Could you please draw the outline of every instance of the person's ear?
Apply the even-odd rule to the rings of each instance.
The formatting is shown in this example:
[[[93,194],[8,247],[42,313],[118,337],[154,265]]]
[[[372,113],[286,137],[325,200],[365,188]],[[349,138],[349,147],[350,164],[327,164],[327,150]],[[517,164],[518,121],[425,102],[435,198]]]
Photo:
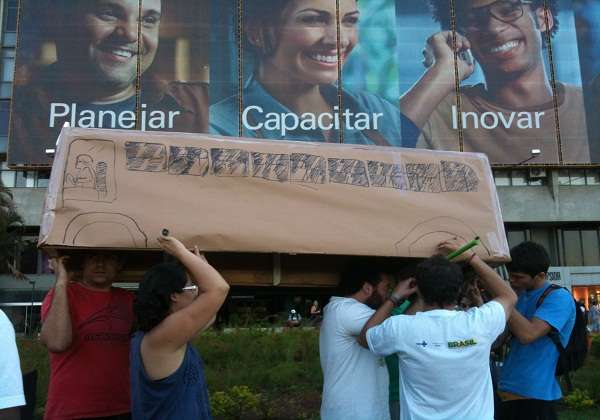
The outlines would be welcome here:
[[[546,278],[547,274],[546,272],[540,272],[533,277],[533,281],[536,282],[541,281],[539,280],[544,280]]]
[[[372,285],[370,283],[366,282],[364,282],[362,288],[361,287],[362,292],[366,294],[367,296],[371,296],[371,293],[372,295],[374,289]]]
[[[246,31],[246,36],[250,44],[254,47],[260,51],[263,56],[267,56],[271,54],[273,50],[273,29],[269,28],[263,28],[256,25],[251,25]]]
[[[545,6],[539,6],[535,11],[535,17],[537,26],[542,33],[550,32],[554,26],[554,22],[553,15],[550,9],[543,7]],[[546,20],[546,15],[547,17],[547,23]]]
[[[170,297],[170,301],[173,303],[177,303],[178,302],[180,298],[180,294],[178,293],[171,293]]]

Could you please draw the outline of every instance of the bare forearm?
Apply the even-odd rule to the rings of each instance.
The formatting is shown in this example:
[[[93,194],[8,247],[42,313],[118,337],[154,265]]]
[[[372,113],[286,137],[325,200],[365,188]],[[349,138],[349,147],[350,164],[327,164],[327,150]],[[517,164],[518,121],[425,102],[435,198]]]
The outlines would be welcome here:
[[[189,271],[193,279],[197,284],[202,293],[207,293],[215,291],[220,291],[226,294],[229,290],[229,286],[220,273],[211,266],[205,259],[194,254],[188,251],[178,256],[179,259]]]
[[[470,260],[470,264],[478,275],[483,286],[483,287],[495,297],[502,297],[511,301],[513,306],[517,299],[517,295],[512,289],[509,284],[505,281],[489,266],[477,255]]]
[[[361,346],[368,348],[368,342],[367,344],[366,334],[369,329],[380,324],[388,318],[389,318],[394,307],[394,305],[392,301],[388,299],[377,310],[371,317],[364,326],[359,336],[358,341]]]
[[[57,284],[54,289],[54,293],[48,314],[42,326],[40,338],[43,344],[52,352],[61,352],[66,350],[71,345],[72,339],[72,327],[70,315],[66,284]]]
[[[522,343],[528,343],[533,341],[538,337],[535,337],[535,333],[533,323],[526,318],[519,312],[514,308],[508,321],[508,326],[512,334]]]
[[[408,92],[402,96],[400,103],[400,108],[403,114],[407,117],[420,129],[423,127],[431,115],[443,99],[454,90],[455,86],[454,81],[453,66],[448,66],[444,68],[436,66],[427,70],[424,74]]]

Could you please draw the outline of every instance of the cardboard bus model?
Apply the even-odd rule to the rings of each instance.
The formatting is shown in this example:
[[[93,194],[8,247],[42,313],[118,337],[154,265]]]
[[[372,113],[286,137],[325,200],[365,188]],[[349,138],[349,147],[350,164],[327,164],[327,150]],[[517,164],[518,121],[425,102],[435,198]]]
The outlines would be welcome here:
[[[494,183],[487,158],[482,154],[431,151],[372,146],[261,140],[222,137],[199,134],[147,132],[96,129],[64,128],[60,135],[46,199],[39,243],[44,248],[101,248],[131,250],[159,250],[156,238],[166,229],[190,248],[195,244],[206,252],[253,253],[272,256],[357,255],[400,257],[429,257],[442,240],[456,236],[469,240],[479,235],[482,243],[474,250],[489,263],[503,263],[509,259],[509,252]],[[302,281],[302,275],[294,277],[297,285],[313,284],[316,280]],[[306,270],[314,269],[308,257]],[[274,279],[257,280],[271,284]]]

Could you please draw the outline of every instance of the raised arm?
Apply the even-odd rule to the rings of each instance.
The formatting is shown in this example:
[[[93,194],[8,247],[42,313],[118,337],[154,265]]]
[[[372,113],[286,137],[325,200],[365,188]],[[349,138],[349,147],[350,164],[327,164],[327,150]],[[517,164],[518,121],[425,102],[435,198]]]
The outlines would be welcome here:
[[[40,339],[50,352],[56,353],[65,351],[71,346],[72,340],[72,326],[69,307],[68,296],[68,292],[69,274],[65,267],[65,261],[69,258],[66,256],[51,259],[56,276],[56,279],[51,302],[49,302],[50,307],[41,329]]]
[[[454,55],[452,48],[452,31],[443,31],[433,35],[428,39],[426,48],[433,57],[433,63],[427,69],[419,80],[401,97],[400,106],[402,113],[412,121],[419,129],[423,127],[433,112],[444,98],[455,90]],[[474,72],[474,65],[466,63],[463,59],[458,61],[459,76],[462,81]],[[456,45],[459,52],[470,48],[469,40],[456,33]]]
[[[368,348],[368,342],[367,344],[366,334],[369,329],[378,325],[390,317],[392,311],[399,302],[414,293],[417,289],[413,278],[409,278],[398,282],[391,295],[377,310],[371,317],[363,327],[358,338],[358,343],[363,347]]]
[[[473,268],[479,277],[479,281],[486,290],[491,293],[495,300],[503,306],[507,320],[508,319],[517,301],[517,296],[508,283],[504,280],[476,254],[472,251],[467,251],[455,259],[456,262],[467,261]],[[453,252],[461,247],[466,242],[455,239],[441,243],[439,246],[440,251],[447,253]]]
[[[223,278],[207,261],[199,252],[195,253],[191,252],[179,241],[172,237],[162,237],[158,239],[163,249],[178,259],[188,271],[193,282],[198,286],[199,294],[197,298],[187,306],[169,315],[157,326],[146,335],[145,340],[147,346],[159,350],[168,352],[181,350],[195,336],[204,328],[211,323],[222,305],[229,291],[229,286]]]

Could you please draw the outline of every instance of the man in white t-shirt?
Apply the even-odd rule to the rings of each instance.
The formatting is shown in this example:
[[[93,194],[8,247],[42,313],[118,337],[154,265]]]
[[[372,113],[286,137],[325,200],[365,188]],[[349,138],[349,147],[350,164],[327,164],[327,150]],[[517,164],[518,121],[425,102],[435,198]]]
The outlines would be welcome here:
[[[373,354],[358,344],[357,337],[366,322],[386,299],[388,294],[389,276],[380,269],[377,260],[365,260],[350,265],[342,277],[337,295],[332,297],[325,307],[320,332],[320,358],[324,379],[321,412],[321,420],[389,420],[388,374],[384,358]]]
[[[4,420],[18,420],[20,417],[20,411],[19,407],[26,404],[24,395],[18,350],[16,345],[15,332],[12,324],[4,312],[0,309],[0,412],[0,418]]]
[[[442,256],[434,256],[418,265],[416,275],[417,296],[423,310],[415,315],[400,315],[389,318],[391,310],[412,292],[410,281],[403,281],[398,284],[390,297],[369,320],[361,332],[359,339],[361,346],[368,347],[375,356],[397,355],[399,359],[400,375],[400,419],[405,420],[459,419],[464,420],[492,420],[494,416],[492,385],[489,364],[490,347],[503,330],[518,297],[506,282],[473,252],[469,251],[458,258],[470,264],[479,277],[481,284],[496,298],[483,306],[465,311],[454,311],[463,281],[461,267]],[[439,245],[439,250],[448,253],[458,249],[464,242],[453,239]]]

